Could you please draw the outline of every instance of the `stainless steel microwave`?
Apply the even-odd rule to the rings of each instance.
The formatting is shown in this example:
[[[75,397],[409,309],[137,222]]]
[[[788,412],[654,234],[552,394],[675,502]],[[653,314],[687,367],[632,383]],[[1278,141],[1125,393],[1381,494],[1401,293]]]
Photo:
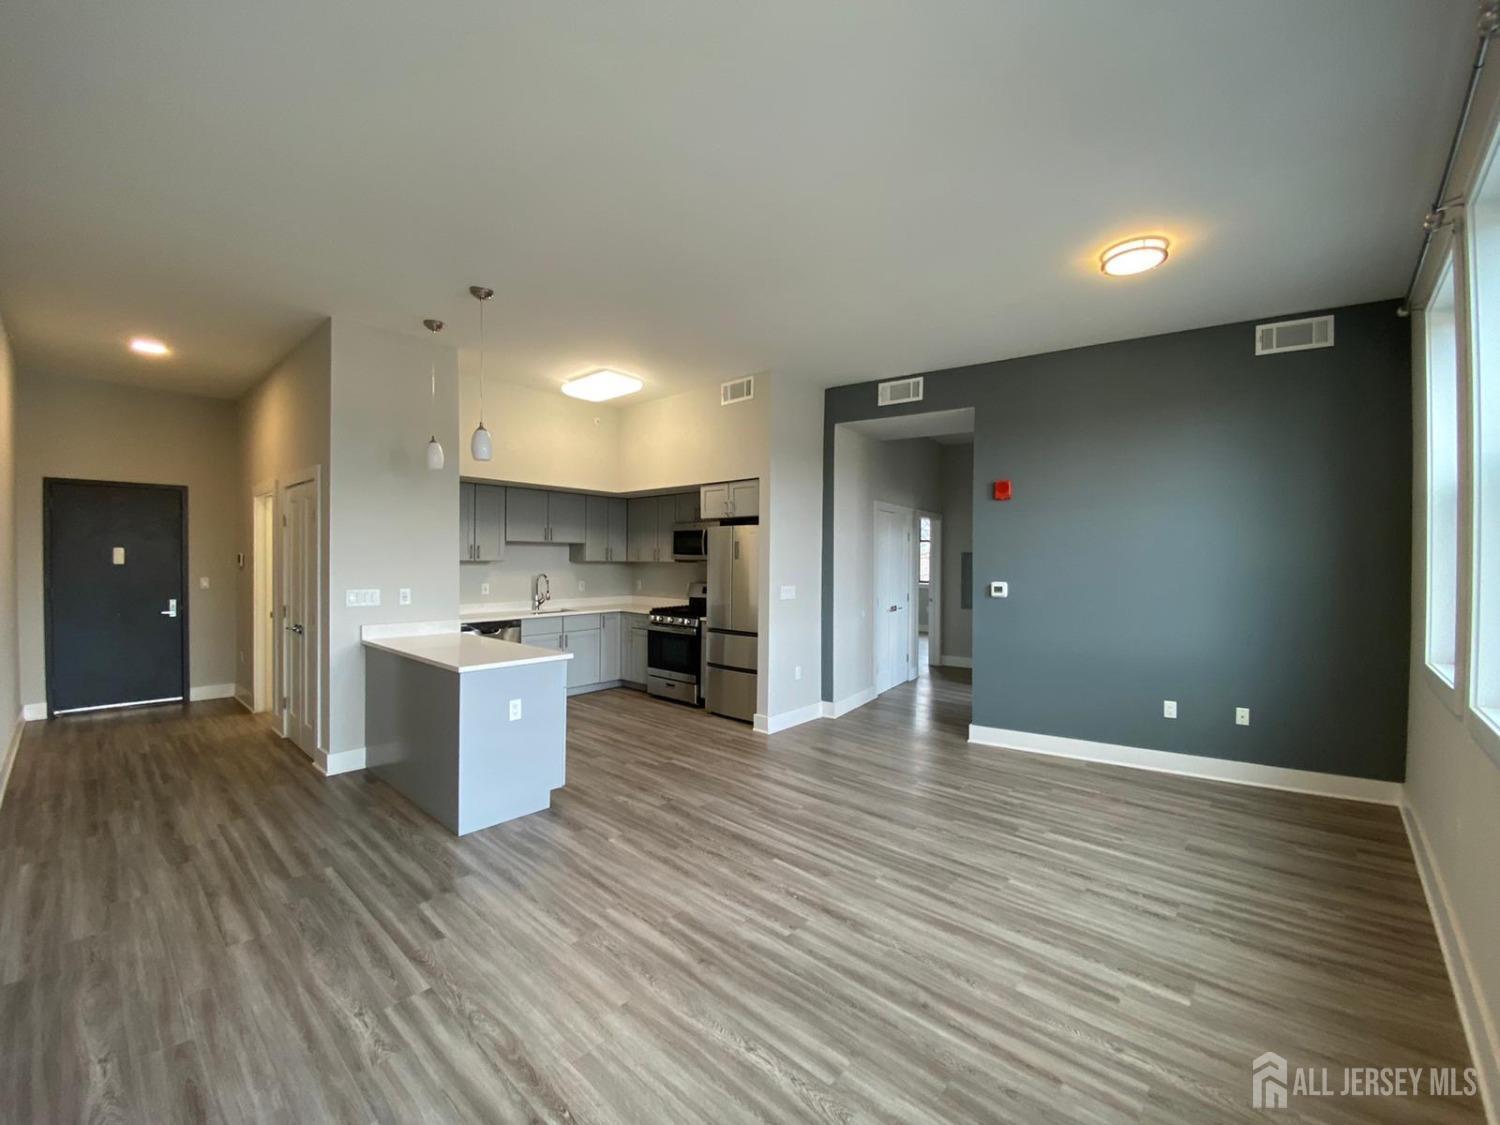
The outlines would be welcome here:
[[[674,528],[672,555],[674,561],[698,561],[707,559],[708,525],[693,525]]]

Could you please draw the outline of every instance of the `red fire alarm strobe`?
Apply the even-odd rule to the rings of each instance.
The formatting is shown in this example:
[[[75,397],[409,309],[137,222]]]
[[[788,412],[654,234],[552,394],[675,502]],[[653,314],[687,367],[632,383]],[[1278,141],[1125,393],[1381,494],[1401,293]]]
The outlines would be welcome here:
[[[993,482],[993,499],[997,501],[1009,501],[1012,497],[1012,484],[1010,480],[1000,480]]]

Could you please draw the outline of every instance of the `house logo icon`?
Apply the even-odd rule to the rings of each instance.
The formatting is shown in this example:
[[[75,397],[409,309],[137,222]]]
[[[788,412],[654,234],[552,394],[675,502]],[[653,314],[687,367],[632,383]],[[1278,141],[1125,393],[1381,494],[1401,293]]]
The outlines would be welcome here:
[[[1252,1065],[1252,1107],[1259,1109],[1284,1109],[1287,1105],[1287,1062],[1281,1055],[1267,1051],[1255,1059]]]

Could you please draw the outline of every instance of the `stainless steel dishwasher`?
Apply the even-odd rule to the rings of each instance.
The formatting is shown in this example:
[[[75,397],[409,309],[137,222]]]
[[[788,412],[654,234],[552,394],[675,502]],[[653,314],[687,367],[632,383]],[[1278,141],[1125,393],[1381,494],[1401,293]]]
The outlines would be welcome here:
[[[493,621],[472,622],[464,623],[461,627],[461,632],[478,635],[515,643],[521,643],[521,624],[519,620],[495,620]]]

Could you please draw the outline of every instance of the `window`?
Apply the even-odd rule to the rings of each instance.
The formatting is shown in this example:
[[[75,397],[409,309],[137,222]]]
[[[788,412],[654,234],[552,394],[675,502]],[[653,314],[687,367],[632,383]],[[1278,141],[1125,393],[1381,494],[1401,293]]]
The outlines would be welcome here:
[[[1470,370],[1471,390],[1469,405],[1472,420],[1473,520],[1472,573],[1470,591],[1472,606],[1468,697],[1469,711],[1480,731],[1487,731],[1492,752],[1500,735],[1500,176],[1494,157],[1468,209],[1470,244],[1470,295],[1468,306],[1472,318],[1473,360]]]
[[[931,573],[932,520],[927,517],[921,517],[919,521],[919,582],[924,585],[930,583]]]
[[[1459,460],[1458,341],[1453,262],[1450,256],[1424,314],[1426,382],[1427,467],[1426,577],[1427,583],[1425,641],[1427,666],[1450,688],[1457,684],[1459,557]]]

